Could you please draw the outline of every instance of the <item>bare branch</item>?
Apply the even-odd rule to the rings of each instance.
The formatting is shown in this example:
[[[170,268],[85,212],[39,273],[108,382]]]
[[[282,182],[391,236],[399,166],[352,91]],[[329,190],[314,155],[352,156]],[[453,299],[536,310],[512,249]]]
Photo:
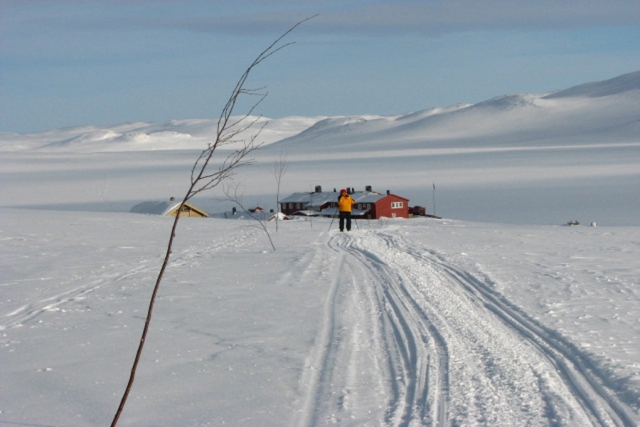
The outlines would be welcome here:
[[[261,219],[256,216],[250,211],[246,209],[242,202],[242,197],[238,193],[238,186],[234,185],[230,186],[226,186],[223,191],[227,198],[226,200],[231,202],[238,206],[241,210],[255,221],[258,223],[254,226],[262,229],[266,234],[271,245],[273,250],[276,251],[276,249],[270,234],[266,226],[264,219]]]
[[[273,174],[275,178],[277,186],[276,197],[277,214],[276,217],[276,232],[278,231],[279,223],[280,206],[280,202],[279,197],[282,178],[286,172],[288,165],[286,157],[281,150],[279,157],[275,159],[273,167]]]
[[[191,176],[190,185],[178,208],[172,227],[163,262],[156,280],[150,300],[144,327],[126,388],[110,427],[116,427],[134,382],[137,369],[145,343],[151,320],[156,298],[162,278],[169,262],[180,214],[185,203],[195,195],[213,188],[231,178],[239,167],[250,164],[254,161],[246,157],[261,146],[255,143],[264,125],[240,148],[229,154],[215,172],[209,173],[207,169],[217,148],[235,142],[237,137],[242,133],[247,131],[260,120],[257,118],[247,124],[244,123],[267,95],[263,88],[255,89],[245,89],[245,84],[250,74],[257,65],[277,52],[291,44],[280,45],[282,39],[303,23],[316,16],[314,15],[295,24],[258,55],[244,72],[236,84],[219,117],[215,137],[205,150],[200,153],[191,170]],[[238,101],[241,96],[257,96],[258,100],[239,118],[231,120]],[[272,247],[275,248],[269,237]]]

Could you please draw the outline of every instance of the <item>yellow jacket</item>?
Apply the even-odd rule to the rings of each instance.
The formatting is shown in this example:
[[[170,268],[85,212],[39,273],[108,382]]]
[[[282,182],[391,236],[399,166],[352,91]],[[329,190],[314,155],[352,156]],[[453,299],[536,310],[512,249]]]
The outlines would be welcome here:
[[[338,210],[341,212],[351,212],[352,210],[352,205],[356,203],[350,195],[347,194],[339,196],[338,203]]]

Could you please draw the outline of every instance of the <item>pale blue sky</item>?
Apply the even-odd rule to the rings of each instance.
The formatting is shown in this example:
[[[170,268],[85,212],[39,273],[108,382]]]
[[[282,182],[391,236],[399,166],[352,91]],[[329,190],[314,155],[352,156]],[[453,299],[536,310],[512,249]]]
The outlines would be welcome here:
[[[502,94],[547,92],[640,70],[640,0],[433,0],[420,1],[226,0],[0,0],[0,132],[27,132],[81,125],[104,126],[136,121],[161,121],[173,119],[216,118],[239,77],[257,54],[294,23],[315,13],[321,14],[289,35],[285,41],[297,42],[256,68],[250,86],[268,86],[269,95],[257,111],[266,117],[375,114],[393,115],[459,103],[476,103]]]

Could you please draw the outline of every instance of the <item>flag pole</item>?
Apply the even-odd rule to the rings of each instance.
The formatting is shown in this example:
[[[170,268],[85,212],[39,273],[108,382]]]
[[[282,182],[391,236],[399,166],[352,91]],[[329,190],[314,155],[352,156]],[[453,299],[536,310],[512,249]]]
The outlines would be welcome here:
[[[434,182],[433,184],[433,189],[432,193],[433,203],[433,215],[436,216],[436,206],[435,191],[436,187]]]

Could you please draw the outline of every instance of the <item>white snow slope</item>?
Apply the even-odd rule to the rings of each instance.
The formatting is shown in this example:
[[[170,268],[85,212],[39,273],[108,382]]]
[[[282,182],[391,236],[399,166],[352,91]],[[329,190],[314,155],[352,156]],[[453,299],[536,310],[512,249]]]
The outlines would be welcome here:
[[[289,118],[270,125],[274,136],[256,156],[257,163],[238,172],[246,203],[275,208],[274,159],[283,153],[289,162],[281,193],[369,185],[407,197],[443,217],[357,221],[350,233],[339,233],[330,218],[267,223],[277,250],[272,251],[266,236],[248,220],[181,218],[172,258],[161,287],[139,372],[119,426],[635,426],[640,424],[640,144],[640,72],[551,94],[500,97],[477,105],[434,109],[395,117]],[[202,122],[190,121],[177,131],[176,123],[123,125],[107,129],[67,129],[27,135],[1,135],[0,254],[0,426],[108,426],[124,391],[142,329],[148,303],[169,236],[172,218],[127,213],[139,201],[181,197],[203,141],[187,143],[191,125],[203,127]],[[216,215],[229,208],[213,194],[192,201]],[[561,225],[576,218],[583,225],[572,227]],[[135,127],[139,133],[120,138]]]

